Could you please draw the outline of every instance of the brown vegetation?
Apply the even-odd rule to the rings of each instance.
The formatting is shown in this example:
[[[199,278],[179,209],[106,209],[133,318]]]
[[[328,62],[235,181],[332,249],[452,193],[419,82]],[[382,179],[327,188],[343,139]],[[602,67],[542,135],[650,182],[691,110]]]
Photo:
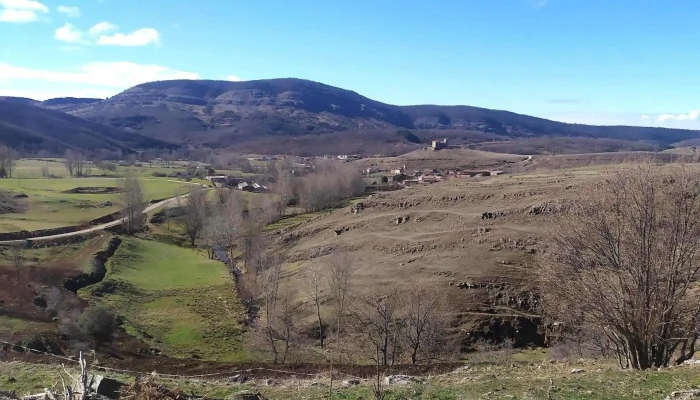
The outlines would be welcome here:
[[[542,263],[539,275],[544,307],[556,321],[563,322],[565,332],[585,332],[590,336],[604,337],[619,358],[621,366],[642,369],[667,366],[671,361],[682,362],[694,354],[698,333],[700,310],[696,293],[700,263],[697,256],[700,246],[700,174],[695,166],[676,164],[664,167],[649,161],[626,166],[607,172],[605,181],[590,187],[563,218],[552,236],[552,245]]]

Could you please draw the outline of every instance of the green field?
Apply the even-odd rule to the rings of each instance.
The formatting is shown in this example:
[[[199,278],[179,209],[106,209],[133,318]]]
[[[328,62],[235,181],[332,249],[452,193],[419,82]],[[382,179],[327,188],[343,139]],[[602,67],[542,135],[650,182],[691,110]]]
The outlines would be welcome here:
[[[102,207],[98,206],[103,202],[110,201],[114,203],[115,199],[115,194],[71,194],[63,192],[78,187],[116,187],[118,183],[116,178],[73,178],[51,179],[0,179],[0,189],[7,190],[14,194],[23,193],[29,197],[21,201],[27,201],[27,211],[23,213],[12,213],[0,215],[0,232],[9,232],[23,230],[32,230],[52,228],[86,223],[92,219],[118,211],[117,205]],[[183,193],[187,191],[191,183],[182,182],[164,179],[148,178],[142,178],[141,183],[147,200],[164,198]]]
[[[130,333],[142,339],[170,355],[177,357],[190,357],[195,354],[206,359],[222,361],[233,361],[245,358],[242,342],[243,329],[238,322],[241,312],[234,286],[223,263],[208,259],[203,252],[164,243],[133,238],[124,238],[122,245],[108,263],[108,273],[104,283],[86,289],[80,294],[89,299],[104,303],[126,318],[125,328]],[[99,297],[92,297],[103,285],[116,284],[117,290]]]

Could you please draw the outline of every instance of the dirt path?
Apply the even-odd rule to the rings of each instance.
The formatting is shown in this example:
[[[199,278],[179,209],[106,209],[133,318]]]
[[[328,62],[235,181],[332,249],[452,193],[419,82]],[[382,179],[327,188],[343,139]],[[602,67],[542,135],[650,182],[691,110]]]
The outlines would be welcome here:
[[[77,231],[54,235],[37,237],[25,239],[5,241],[0,241],[0,244],[26,243],[28,241],[36,241],[51,240],[75,236],[83,235],[94,232],[103,230],[120,225],[123,221],[119,219],[114,221],[89,228]],[[180,199],[186,198],[189,194],[184,194],[179,196],[171,198],[149,205],[144,210],[144,214],[149,212],[176,201]]]

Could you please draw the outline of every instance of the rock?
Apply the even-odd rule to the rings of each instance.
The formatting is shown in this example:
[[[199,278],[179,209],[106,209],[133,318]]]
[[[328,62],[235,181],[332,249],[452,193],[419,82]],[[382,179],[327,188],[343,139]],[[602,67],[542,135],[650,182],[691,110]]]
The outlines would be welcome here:
[[[47,307],[47,303],[45,298],[42,296],[37,296],[33,298],[33,303],[37,306],[41,308],[45,308]]]
[[[676,391],[672,392],[669,396],[667,396],[665,400],[672,400],[670,399],[679,400],[688,400],[700,398],[700,390],[685,390],[681,391]]]
[[[91,389],[98,394],[106,397],[110,399],[118,399],[122,388],[125,384],[116,380],[99,375],[95,375]]]
[[[700,364],[700,359],[696,360],[697,359],[688,359],[690,360],[685,360],[683,363],[683,365],[691,365]]]
[[[237,383],[240,384],[246,382],[248,379],[245,375],[241,374],[237,374],[239,375],[235,375],[229,378],[229,382],[233,383]]]
[[[265,385],[268,386],[273,386],[277,385],[277,382],[271,379],[267,379],[265,382]]]
[[[407,215],[405,216],[400,216],[395,218],[395,224],[398,225],[408,222],[410,217]]]
[[[17,400],[18,398],[15,393],[16,392],[0,391],[0,400]]]
[[[355,386],[360,384],[360,380],[358,379],[351,379],[343,381],[343,385],[346,386]]]
[[[417,378],[412,376],[404,375],[392,375],[385,377],[385,380],[384,380],[386,384],[395,384],[404,385],[414,383],[418,383],[421,381]]]
[[[324,383],[316,381],[315,381],[310,384],[311,387],[325,387],[326,385]]]
[[[28,195],[24,193],[20,193],[15,195],[12,197],[16,199],[23,198],[27,198],[28,196]]]
[[[575,368],[570,371],[570,374],[579,374],[585,372],[585,370],[584,369],[576,368]]]
[[[257,392],[245,391],[243,391],[232,395],[234,396],[230,399],[235,400],[267,400],[261,393]]]

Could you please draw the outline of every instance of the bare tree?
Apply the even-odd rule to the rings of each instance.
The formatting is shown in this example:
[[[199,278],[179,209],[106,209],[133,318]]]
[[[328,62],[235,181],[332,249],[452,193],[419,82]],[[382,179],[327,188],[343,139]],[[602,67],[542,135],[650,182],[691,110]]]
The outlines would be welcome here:
[[[321,350],[324,348],[324,326],[321,313],[322,297],[323,275],[320,264],[316,263],[312,263],[307,269],[305,273],[305,290],[308,301],[312,304],[316,318]]]
[[[121,190],[117,193],[115,201],[121,207],[122,221],[125,233],[132,234],[136,232],[142,227],[144,218],[143,214],[145,207],[145,198],[139,180],[132,172],[128,172],[126,176],[118,180],[118,185]]]
[[[395,361],[397,348],[397,338],[400,326],[398,319],[399,313],[400,301],[399,292],[394,288],[389,287],[380,289],[364,295],[358,303],[354,314],[357,325],[358,332],[362,332],[373,346],[375,351],[378,355],[380,365],[390,365]]]
[[[48,162],[46,164],[41,167],[41,171],[42,177],[46,178],[50,178],[51,177]]]
[[[14,150],[9,147],[4,145],[0,145],[0,178],[11,178],[14,168],[16,155]]]
[[[261,291],[263,306],[263,312],[260,331],[273,356],[273,363],[285,363],[295,338],[298,322],[302,319],[303,303],[295,301],[291,293],[280,288],[281,268],[280,263],[274,263],[265,272],[261,280]]]
[[[73,177],[75,172],[75,157],[74,153],[71,149],[67,149],[64,154],[64,163],[69,172],[69,176]]]
[[[178,206],[182,209],[183,214],[179,221],[181,226],[190,240],[191,246],[195,246],[195,242],[202,232],[207,216],[207,190],[201,187],[197,186],[191,189],[186,199],[178,198]]]
[[[337,341],[340,342],[340,336],[344,329],[344,318],[350,307],[352,299],[352,278],[355,272],[352,258],[347,254],[338,254],[331,256],[327,264],[327,273],[328,285],[332,296],[330,301],[334,311],[336,320],[336,331]]]
[[[420,355],[432,356],[435,349],[439,348],[439,337],[443,327],[443,320],[441,303],[437,291],[422,283],[411,284],[402,295],[402,313],[403,329],[401,329],[401,336],[410,352],[411,364],[416,364]]]
[[[241,248],[243,252],[244,268],[247,272],[255,267],[256,262],[262,255],[265,250],[266,242],[262,229],[265,224],[267,210],[262,207],[267,206],[259,201],[260,196],[255,196],[249,200],[247,211],[242,214],[240,230]]]
[[[279,169],[275,184],[273,188],[274,193],[279,197],[279,200],[283,207],[296,203],[296,200],[298,195],[297,180],[289,169]]]
[[[74,166],[75,176],[80,177],[84,176],[85,174],[84,167],[85,169],[86,161],[86,157],[80,152],[74,152],[73,154],[74,158],[73,160]]]
[[[693,356],[697,339],[700,305],[694,292],[700,270],[700,174],[696,166],[681,165],[659,166],[649,161],[624,166],[608,172],[603,182],[582,192],[576,204],[561,220],[553,233],[551,247],[540,262],[539,279],[544,308],[551,317],[561,322],[571,330],[578,328],[590,330],[606,337],[614,344],[621,366],[642,369],[669,365],[676,352],[678,363]]]
[[[17,274],[17,282],[20,283],[20,273],[25,261],[24,255],[26,247],[24,243],[19,243],[10,245],[10,254],[12,263],[16,270]]]
[[[220,204],[213,210],[208,229],[208,234],[212,242],[226,252],[230,261],[230,267],[233,268],[233,262],[235,250],[239,243],[241,235],[241,223],[243,216],[243,208],[238,194],[232,193],[224,204]]]

